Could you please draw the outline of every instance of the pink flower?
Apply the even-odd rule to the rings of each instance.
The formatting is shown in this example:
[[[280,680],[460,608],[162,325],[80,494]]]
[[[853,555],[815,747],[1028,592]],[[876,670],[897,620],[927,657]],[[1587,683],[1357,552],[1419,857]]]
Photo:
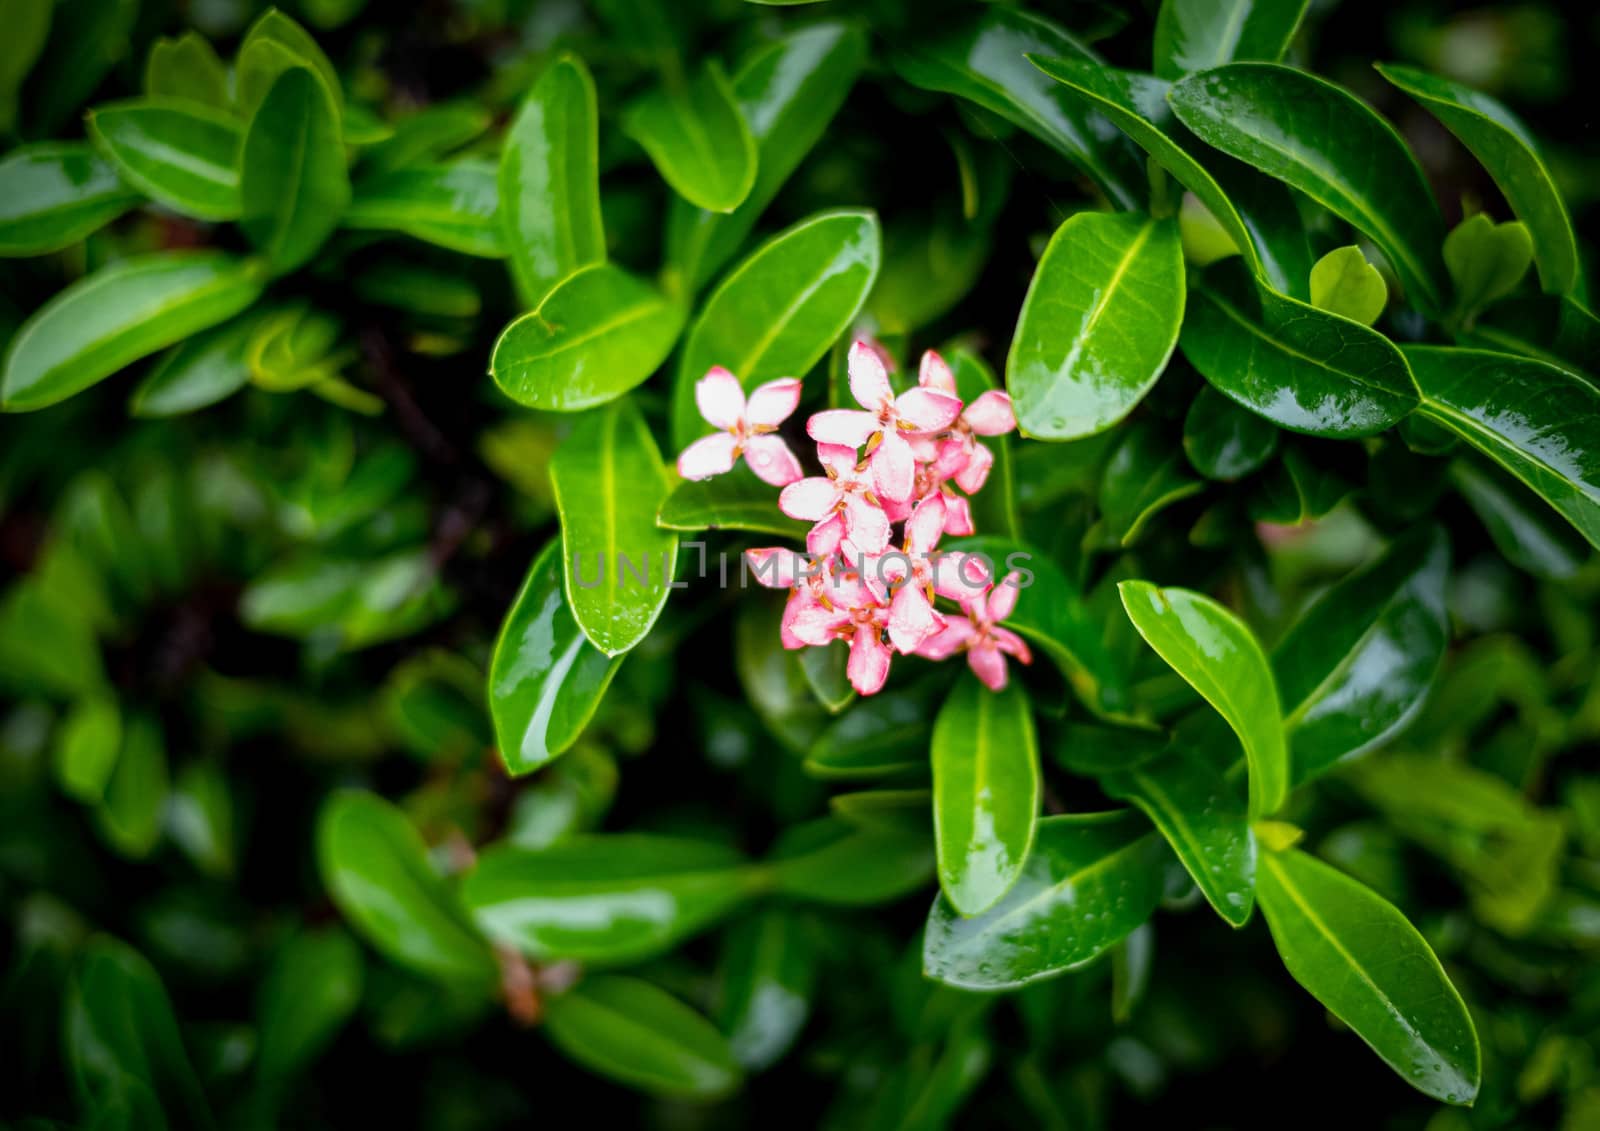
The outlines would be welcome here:
[[[993,453],[974,437],[1001,435],[1017,428],[1010,396],[1001,390],[987,390],[965,407],[951,427],[951,436],[940,445],[942,461],[958,468],[952,474],[958,484],[969,496],[981,490],[993,465]],[[930,350],[923,355],[919,371],[919,387],[956,396],[956,380],[948,365],[937,352]]]
[[[784,647],[827,646],[840,639],[849,641],[850,655],[847,664],[847,677],[858,694],[872,695],[882,688],[888,674],[892,653],[881,638],[891,616],[887,604],[853,569],[833,563],[813,569],[805,569],[805,560],[792,551],[780,549],[747,550],[758,581],[770,587],[781,587],[785,581],[794,585],[784,616],[781,630]]]
[[[704,419],[721,431],[696,441],[680,454],[676,467],[684,479],[701,480],[730,471],[742,454],[755,474],[773,486],[786,486],[804,476],[799,462],[776,430],[798,405],[802,382],[793,378],[781,378],[759,386],[746,398],[738,378],[721,366],[714,366],[695,385],[696,403]]]
[[[968,457],[958,444],[929,437],[911,437],[909,441],[917,460],[914,486],[911,496],[902,503],[885,503],[885,509],[890,522],[904,521],[917,504],[934,493],[942,493],[947,514],[943,533],[953,536],[965,536],[975,533],[968,499],[950,488],[947,483],[966,466]]]
[[[785,486],[779,498],[779,508],[788,516],[817,524],[807,537],[807,551],[819,556],[829,555],[842,548],[848,556],[881,553],[887,546],[890,534],[890,520],[872,492],[873,482],[863,467],[858,467],[854,449],[840,445],[819,444],[818,455],[827,476],[802,478]]]
[[[920,502],[906,522],[903,552],[886,554],[869,566],[881,578],[896,586],[890,606],[888,629],[891,642],[903,655],[914,651],[944,628],[945,620],[932,606],[935,593],[960,602],[971,599],[990,580],[981,560],[962,553],[934,553],[946,521],[945,498],[937,492]]]
[[[863,410],[837,409],[815,413],[808,422],[807,431],[818,442],[856,448],[866,445],[877,493],[883,500],[901,502],[912,494],[915,476],[915,459],[906,435],[934,433],[948,428],[961,415],[961,399],[946,391],[919,387],[895,397],[881,353],[864,340],[857,340],[850,349],[848,364],[851,393]]]
[[[948,617],[941,632],[925,641],[916,653],[932,660],[944,660],[959,651],[966,651],[969,666],[980,680],[996,692],[1003,689],[1007,681],[1006,654],[1012,655],[1024,664],[1031,663],[1031,654],[1026,644],[1018,635],[998,625],[1014,610],[1020,589],[1019,574],[1014,572],[997,586],[964,602],[966,618]]]

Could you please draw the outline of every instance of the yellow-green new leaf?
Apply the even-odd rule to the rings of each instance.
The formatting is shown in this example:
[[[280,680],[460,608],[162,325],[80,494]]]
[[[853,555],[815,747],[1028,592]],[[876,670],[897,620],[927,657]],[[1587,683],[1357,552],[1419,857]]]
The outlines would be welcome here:
[[[623,119],[623,130],[644,148],[664,179],[681,197],[697,207],[720,213],[730,213],[746,199],[755,183],[758,164],[758,150],[726,76],[713,61],[694,81],[682,86],[669,85],[649,93],[630,106]]]
[[[1380,273],[1366,259],[1359,247],[1353,245],[1335,249],[1322,257],[1312,268],[1310,274],[1310,293],[1312,305],[1366,326],[1372,325],[1382,313],[1388,298],[1387,288]]]

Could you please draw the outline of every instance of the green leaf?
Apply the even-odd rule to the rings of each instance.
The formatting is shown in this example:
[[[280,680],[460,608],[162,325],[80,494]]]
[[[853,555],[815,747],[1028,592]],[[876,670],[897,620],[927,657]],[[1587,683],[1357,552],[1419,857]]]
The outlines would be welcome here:
[[[225,879],[233,877],[236,866],[235,829],[233,802],[226,777],[217,761],[203,760],[188,763],[179,773],[166,803],[165,822],[169,835],[201,872],[210,877]]]
[[[1276,946],[1292,976],[1364,1040],[1404,1079],[1435,1100],[1469,1105],[1477,1095],[1481,1073],[1478,1041],[1469,1013],[1427,942],[1398,910],[1361,884],[1298,850],[1263,855],[1257,882],[1258,895]]]
[[[1294,37],[1309,5],[1307,0],[1163,0],[1156,24],[1154,44],[1154,69],[1158,75],[1170,79],[1230,62],[1255,60],[1275,62],[1281,59]]]
[[[343,226],[350,229],[402,232],[420,240],[464,254],[486,258],[505,258],[508,248],[501,231],[495,165],[483,159],[468,157],[445,164],[411,166],[361,179],[355,186],[353,199],[342,217]]]
[[[11,257],[40,255],[66,248],[90,235],[136,205],[142,198],[121,181],[114,167],[85,144],[72,142],[42,142],[17,147],[0,159],[0,255]]]
[[[1127,416],[1159,378],[1176,344],[1184,308],[1184,265],[1176,222],[1136,215],[1081,212],[1058,228],[1038,265],[1023,305],[1007,359],[1006,379],[1022,434],[1039,439],[1076,439],[1104,431]]]
[[[991,243],[989,225],[970,221],[959,214],[953,201],[939,200],[930,213],[918,213],[889,224],[885,231],[884,265],[867,305],[883,336],[906,334],[933,322],[951,310],[972,290],[988,260]]]
[[[562,542],[559,538],[550,542],[534,561],[499,634],[489,672],[489,700],[497,745],[508,772],[515,776],[538,769],[569,748],[583,732],[622,661],[604,654],[586,639],[571,612],[563,588]]]
[[[394,122],[391,136],[363,150],[360,156],[360,169],[365,174],[374,175],[413,165],[438,161],[484,133],[492,119],[488,110],[469,101],[449,101],[432,104]]]
[[[367,941],[394,962],[432,978],[487,987],[496,982],[499,973],[492,951],[471,923],[460,902],[431,866],[423,840],[403,813],[375,794],[345,790],[334,793],[321,809],[316,832],[317,861],[325,886],[347,921]]]
[[[755,141],[758,154],[756,179],[747,196],[730,214],[696,208],[677,196],[670,202],[667,226],[667,259],[681,275],[685,291],[694,292],[732,258],[783,185],[823,135],[829,123],[847,97],[863,65],[868,45],[862,28],[842,23],[820,23],[794,30],[751,56],[733,78],[733,92],[741,115]]]
[[[136,360],[232,317],[255,301],[264,287],[258,264],[223,252],[157,252],[118,261],[60,291],[26,321],[10,342],[0,379],[0,407],[7,411],[28,411],[49,406],[80,392]]]
[[[24,119],[25,133],[32,137],[57,133],[81,113],[83,106],[112,69],[125,59],[136,36],[140,5],[139,0],[73,0],[69,19],[66,6],[58,2],[44,51],[31,70],[19,102]],[[8,22],[8,35],[17,29]]]
[[[227,68],[207,39],[193,29],[176,38],[160,37],[154,42],[147,57],[144,79],[146,93],[155,98],[175,98],[218,109],[232,107]]]
[[[1281,427],[1318,436],[1349,438],[1371,435],[1391,427],[1417,406],[1417,394],[1405,358],[1387,338],[1365,326],[1255,284],[1236,264],[1223,261],[1208,271],[1203,285],[1191,293],[1181,339],[1184,356],[1218,391]]]
[[[1444,273],[1438,250],[1445,235],[1437,206],[1413,156],[1388,123],[1348,92],[1307,73],[1272,63],[1235,63],[1190,76],[1174,85],[1168,97],[1176,116],[1205,142],[1309,195],[1371,238],[1395,269],[1409,299],[1427,313],[1438,314],[1445,307]]]
[[[703,1100],[719,1097],[737,1088],[742,1076],[725,1039],[704,1017],[664,991],[641,979],[613,975],[588,977],[577,988],[546,1003],[545,1030],[556,1047],[585,1068],[630,1087],[665,1096]]]
[[[170,777],[165,741],[159,724],[151,716],[137,715],[126,721],[121,747],[96,815],[99,828],[113,849],[122,856],[137,859],[147,857],[160,841],[164,811],[168,803]]]
[[[253,116],[268,92],[284,72],[292,68],[306,68],[314,74],[334,106],[336,120],[342,118],[344,107],[342,86],[333,65],[310,34],[291,18],[275,8],[269,8],[249,29],[237,54],[235,70],[235,85],[239,107],[246,117]]]
[[[1497,100],[1456,82],[1401,65],[1378,64],[1379,74],[1416,100],[1450,130],[1479,160],[1506,198],[1516,216],[1528,226],[1544,291],[1557,294],[1582,291],[1582,280],[1576,236],[1557,187],[1525,125]]]
[[[183,100],[153,97],[103,104],[87,114],[88,131],[97,148],[116,166],[123,180],[153,199],[185,215],[215,221],[239,218],[241,206],[239,156],[241,134],[237,120],[227,111]]]
[[[540,76],[524,100],[505,139],[497,174],[500,209],[499,226],[519,295],[525,305],[536,306],[555,285],[583,267],[606,261],[606,250],[598,186],[596,98],[593,80],[581,59],[568,53],[555,59]]]
[[[728,529],[761,532],[802,542],[811,524],[787,517],[777,508],[777,490],[757,477],[745,464],[741,463],[731,472],[705,480],[679,482],[663,502],[657,521],[661,527],[681,531]]]
[[[1279,460],[1270,466],[1252,485],[1247,510],[1252,520],[1287,526],[1297,526],[1323,517],[1333,510],[1353,488],[1337,471],[1307,452],[1300,442],[1291,442]]]
[[[1107,139],[1100,118],[1030,65],[1026,56],[1066,57],[1097,64],[1101,61],[1088,49],[1051,22],[1011,8],[995,6],[951,29],[932,29],[927,40],[914,40],[894,56],[893,63],[900,75],[917,87],[956,95],[997,114],[1039,138],[1082,169],[1114,206],[1128,210],[1143,203],[1143,182],[1137,162],[1119,140]]]
[[[1260,469],[1278,449],[1280,432],[1269,420],[1238,406],[1208,384],[1196,395],[1185,418],[1183,440],[1184,451],[1193,467],[1207,478],[1224,481],[1235,481]]]
[[[1469,320],[1480,310],[1515,289],[1533,260],[1534,251],[1528,228],[1521,222],[1493,223],[1485,213],[1475,213],[1454,228],[1444,241],[1443,256],[1455,287],[1458,310]]]
[[[301,930],[280,946],[259,990],[256,1012],[259,1041],[256,1062],[257,1079],[270,1086],[281,1085],[311,1066],[323,1053],[360,1003],[364,977],[363,956],[358,946],[343,930],[335,929]]]
[[[1165,508],[1202,491],[1205,485],[1187,472],[1183,452],[1155,421],[1143,421],[1125,429],[1104,470],[1098,500],[1103,522],[1097,541],[1109,548],[1130,546],[1137,541],[1151,518]]]
[[[1160,588],[1146,581],[1123,581],[1117,586],[1128,616],[1144,640],[1227,721],[1244,746],[1249,768],[1250,813],[1253,819],[1271,815],[1287,797],[1290,769],[1277,688],[1266,658],[1250,629],[1233,613],[1207,596],[1176,587]]]
[[[68,606],[48,592],[36,578],[11,586],[0,600],[0,685],[9,692],[42,693],[52,696],[73,697],[100,690],[105,681],[101,655],[92,624],[80,609]],[[41,639],[51,642],[48,648],[39,647]]]
[[[979,914],[997,902],[1020,877],[1033,839],[1040,798],[1040,770],[1031,707],[1026,693],[1015,681],[995,693],[973,678],[962,678],[939,711],[932,738],[933,809],[941,888],[952,906],[963,915]]]
[[[1422,706],[1438,675],[1450,638],[1445,598],[1450,551],[1442,530],[1425,526],[1397,539],[1384,555],[1363,570],[1349,575],[1320,597],[1287,632],[1272,653],[1272,665],[1282,699],[1296,785],[1308,781],[1338,761],[1379,745],[1400,731]]]
[[[935,855],[924,828],[911,832],[885,826],[865,828],[837,818],[824,818],[788,828],[778,841],[764,867],[769,868],[774,891],[791,897],[836,906],[859,907],[889,902],[926,887],[935,871]]]
[[[881,260],[881,235],[876,215],[864,210],[840,210],[817,213],[782,231],[755,250],[725,277],[705,302],[685,341],[673,393],[672,432],[675,446],[682,449],[712,427],[699,417],[693,386],[714,365],[723,366],[738,376],[747,392],[762,383],[784,376],[804,376],[850,327],[872,287]]]
[[[95,803],[103,799],[122,744],[122,714],[117,700],[111,695],[95,695],[81,699],[66,717],[56,737],[55,762],[56,776],[64,792],[82,802]]]
[[[489,369],[500,389],[518,403],[543,410],[578,411],[611,401],[640,384],[662,365],[677,339],[687,314],[683,304],[669,300],[649,284],[615,266],[597,264],[580,270],[554,286],[536,309],[512,322],[496,341]]]
[[[1313,306],[1366,326],[1372,325],[1382,313],[1387,304],[1388,292],[1382,276],[1366,259],[1359,247],[1352,245],[1335,249],[1325,255],[1312,267],[1310,275],[1310,298]]]
[[[657,528],[656,516],[672,484],[639,408],[629,399],[619,399],[581,417],[553,456],[550,471],[564,539],[563,567],[568,604],[585,636],[609,657],[627,652],[647,635],[666,601],[674,569],[678,540],[675,533]]]
[[[830,645],[823,647],[806,647],[792,654],[817,702],[830,714],[836,715],[853,701],[856,693],[848,681],[848,650],[847,646],[835,647]]]
[[[659,172],[676,193],[695,207],[729,214],[747,198],[755,183],[758,164],[757,145],[742,115],[730,82],[715,62],[709,62],[702,74],[686,85],[669,83],[634,102],[623,115],[622,130],[644,148]]]
[[[591,963],[626,963],[661,954],[727,916],[763,887],[764,875],[735,850],[711,842],[646,834],[577,835],[535,852],[502,845],[484,852],[462,887],[462,896],[483,932],[539,962],[570,959]]]
[[[23,82],[44,49],[49,36],[54,0],[16,0],[7,7],[8,24],[6,40],[0,50],[0,133],[10,135],[16,132],[19,96]]]
[[[271,85],[251,119],[244,141],[241,159],[242,230],[278,273],[285,273],[309,261],[336,227],[351,198],[337,108],[312,72],[300,67],[284,71]]]
[[[1431,346],[1408,346],[1404,352],[1423,397],[1423,414],[1470,442],[1550,503],[1594,546],[1600,547],[1600,391],[1578,376],[1537,361],[1492,352]]]
[[[810,749],[803,764],[806,772],[816,777],[845,780],[880,777],[927,766],[933,714],[926,696],[915,692],[890,690],[858,701],[827,726]]]
[[[1508,477],[1479,466],[1477,462],[1463,459],[1450,464],[1449,479],[1485,525],[1497,549],[1516,567],[1543,579],[1564,580],[1575,575],[1590,555],[1590,546],[1580,534],[1551,511],[1536,495]]]
[[[1161,898],[1163,846],[1141,817],[1124,812],[1050,817],[1039,820],[1035,842],[1021,878],[1000,902],[981,915],[964,919],[941,896],[936,898],[928,918],[923,947],[923,971],[928,978],[955,988],[984,991],[1010,989],[1090,963],[1147,920]]]
[[[134,390],[129,403],[130,414],[141,417],[166,417],[186,414],[222,401],[247,385],[251,379],[249,356],[253,338],[262,322],[261,316],[248,314],[223,325],[193,336],[180,343],[155,364]]]
[[[810,1014],[820,957],[808,923],[788,909],[772,908],[747,917],[732,926],[725,937],[718,967],[717,1017],[728,1038],[732,1056],[746,1071],[757,1072],[773,1066],[793,1045]]]
[[[1248,823],[1244,801],[1237,790],[1211,765],[1180,750],[1143,766],[1102,776],[1101,785],[1111,797],[1134,804],[1157,826],[1202,893],[1222,918],[1235,927],[1244,926],[1253,908],[1256,865],[1256,844]]]

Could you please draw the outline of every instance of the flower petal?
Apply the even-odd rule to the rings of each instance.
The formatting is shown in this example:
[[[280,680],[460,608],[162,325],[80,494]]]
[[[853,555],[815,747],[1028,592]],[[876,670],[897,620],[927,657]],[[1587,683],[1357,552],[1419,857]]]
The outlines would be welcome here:
[[[952,494],[945,497],[946,513],[943,533],[955,537],[969,536],[976,532],[968,499],[964,496]]]
[[[881,554],[887,547],[891,533],[890,520],[884,509],[873,505],[857,495],[851,495],[846,497],[845,516],[845,526],[849,539],[860,553],[871,555]]]
[[[1004,657],[998,649],[992,645],[980,644],[969,649],[967,654],[969,666],[981,681],[993,691],[1001,691],[1007,683],[1007,667]]]
[[[794,378],[781,378],[762,384],[752,391],[745,406],[744,415],[747,425],[754,427],[777,427],[793,413],[798,406],[801,395],[801,380]]]
[[[832,443],[818,443],[817,448],[818,459],[827,470],[835,476],[853,476],[858,459],[856,447]]]
[[[944,660],[966,647],[973,638],[976,631],[970,620],[964,616],[947,616],[943,630],[923,642],[917,649],[916,654],[932,660]]]
[[[808,553],[818,558],[824,558],[833,555],[839,548],[846,531],[843,515],[839,513],[833,513],[815,525],[807,534],[806,543]]]
[[[820,444],[841,445],[853,450],[862,446],[872,434],[881,429],[875,414],[859,410],[833,409],[812,414],[807,423],[807,433]]]
[[[828,609],[819,602],[814,602],[797,610],[789,625],[792,635],[807,645],[822,646],[840,638],[840,630],[850,624],[851,618],[849,612],[842,608]]]
[[[836,507],[840,494],[832,480],[822,477],[809,477],[800,479],[785,486],[779,495],[778,504],[781,511],[789,517],[805,521],[817,522],[825,519]]]
[[[943,628],[946,621],[932,607],[921,587],[907,584],[898,589],[891,603],[888,622],[888,634],[895,648],[903,654],[911,653]]]
[[[990,390],[983,393],[967,406],[961,417],[971,429],[977,435],[992,436],[1007,433],[1016,428],[1016,421],[1010,395],[1002,390]]]
[[[769,588],[790,588],[798,585],[807,564],[806,559],[794,550],[777,547],[752,549],[745,551],[749,574],[757,583]]]
[[[1020,572],[1013,571],[989,593],[986,606],[986,620],[992,623],[1000,622],[1008,618],[1015,609],[1020,591]]]
[[[773,486],[784,487],[803,478],[804,472],[799,462],[782,437],[775,434],[750,436],[745,445],[745,459],[757,476]]]
[[[892,652],[879,638],[879,630],[874,626],[859,626],[851,642],[850,654],[847,664],[847,676],[853,688],[861,695],[873,695],[882,688],[888,676]]]
[[[954,474],[955,482],[969,495],[975,494],[984,487],[995,460],[992,451],[984,445],[974,442],[968,446],[966,463]]]
[[[1025,664],[1031,663],[1031,652],[1025,641],[1018,635],[1006,629],[992,626],[988,631],[988,635],[995,641],[997,647],[1002,651],[1013,656]]]
[[[907,390],[895,399],[895,408],[899,419],[912,425],[915,430],[922,432],[938,432],[950,427],[962,413],[962,402],[958,396],[919,387]]]
[[[680,454],[677,461],[677,471],[683,478],[691,480],[702,480],[730,471],[735,463],[736,440],[730,433],[721,432],[701,438],[693,443]]]
[[[905,547],[908,554],[925,554],[936,547],[945,525],[946,513],[945,501],[941,493],[935,492],[917,504],[905,525]]]
[[[780,625],[780,643],[786,650],[796,650],[806,646],[804,641],[794,634],[792,627],[793,620],[804,609],[816,603],[816,598],[806,589],[797,589],[792,591],[788,599]]]
[[[850,387],[853,396],[863,408],[875,412],[884,404],[893,400],[894,396],[885,363],[879,350],[865,340],[857,339],[850,348],[847,363]]]
[[[991,581],[990,574],[981,557],[957,551],[936,554],[932,563],[934,590],[940,595],[966,606],[982,598]]]
[[[722,366],[714,366],[695,384],[695,395],[697,406],[703,418],[717,428],[726,430],[736,428],[745,415],[745,396],[738,378]]]
[[[892,430],[882,432],[882,441],[871,456],[871,467],[875,486],[879,495],[887,500],[902,501],[909,497],[915,484],[915,468],[911,449],[904,439]]]
[[[957,395],[957,385],[953,372],[943,358],[936,351],[928,350],[922,355],[919,372],[919,385],[923,388],[931,389],[952,395]]]

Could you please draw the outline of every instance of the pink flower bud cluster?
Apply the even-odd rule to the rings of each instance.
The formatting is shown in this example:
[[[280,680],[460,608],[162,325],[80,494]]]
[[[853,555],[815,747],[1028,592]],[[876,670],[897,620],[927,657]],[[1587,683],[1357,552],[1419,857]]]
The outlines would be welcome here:
[[[812,523],[804,556],[781,547],[747,551],[757,581],[791,591],[780,630],[784,648],[823,647],[841,639],[849,642],[848,679],[861,695],[881,690],[895,652],[939,660],[964,652],[972,671],[994,691],[1006,686],[1006,655],[1031,663],[1026,642],[1000,624],[1017,605],[1019,574],[995,583],[983,558],[936,549],[941,537],[974,534],[969,498],[983,488],[995,459],[978,437],[1001,435],[1017,427],[1008,394],[991,389],[965,405],[948,364],[933,350],[922,356],[917,387],[894,394],[886,355],[871,341],[856,340],[848,356],[850,391],[861,408],[818,411],[806,423],[825,475],[808,477],[777,429],[798,407],[801,383],[791,377],[766,383],[745,396],[738,378],[721,367],[713,367],[694,389],[701,415],[720,431],[693,443],[679,456],[678,471],[686,479],[704,479],[731,470],[741,455],[760,478],[782,489],[777,505],[788,516]],[[960,612],[942,611],[934,605],[939,596],[955,603]]]

